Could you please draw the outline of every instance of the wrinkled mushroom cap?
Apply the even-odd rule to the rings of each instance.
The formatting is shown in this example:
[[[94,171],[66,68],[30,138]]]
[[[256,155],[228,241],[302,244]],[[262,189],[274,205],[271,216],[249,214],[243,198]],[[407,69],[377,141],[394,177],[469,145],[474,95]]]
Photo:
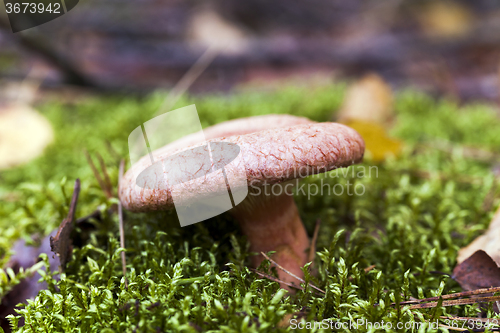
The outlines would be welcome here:
[[[241,160],[239,165],[226,165],[225,172],[229,175],[237,173],[242,162],[246,169],[247,183],[244,185],[256,187],[275,184],[324,172],[356,163],[362,160],[365,145],[360,135],[354,130],[344,125],[333,123],[314,123],[307,119],[290,116],[278,116],[272,115],[243,119],[222,123],[206,130],[207,143],[222,143],[237,145],[241,152]],[[155,188],[143,188],[136,185],[136,176],[150,165],[147,155],[131,167],[120,182],[119,196],[125,208],[132,211],[168,210],[175,206],[169,186],[159,186]],[[182,188],[180,200],[188,201],[197,196],[208,196],[229,191],[227,187],[213,172],[200,172],[195,180],[181,184]],[[176,154],[176,158],[182,159],[182,153],[200,145],[195,144],[188,147],[175,150],[179,147],[175,142],[152,153],[157,162]],[[162,179],[169,179],[169,170],[158,168],[153,172],[148,173],[146,182],[156,183]],[[248,134],[227,136],[238,132],[245,132],[245,127]],[[271,117],[277,117],[271,123]]]

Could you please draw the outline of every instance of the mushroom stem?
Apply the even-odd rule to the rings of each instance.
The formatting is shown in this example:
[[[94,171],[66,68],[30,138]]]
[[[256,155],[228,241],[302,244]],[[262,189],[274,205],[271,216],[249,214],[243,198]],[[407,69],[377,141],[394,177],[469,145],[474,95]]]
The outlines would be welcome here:
[[[232,215],[239,221],[243,234],[247,236],[250,246],[250,251],[259,253],[259,255],[252,257],[252,266],[257,268],[264,259],[260,252],[276,251],[272,258],[285,269],[300,277],[304,275],[300,268],[307,263],[307,253],[306,251],[309,246],[309,239],[306,232],[299,215],[297,207],[292,196],[285,193],[277,196],[262,193],[250,192],[245,200],[231,211]],[[277,270],[280,279],[286,282],[297,283],[295,279],[281,270]]]

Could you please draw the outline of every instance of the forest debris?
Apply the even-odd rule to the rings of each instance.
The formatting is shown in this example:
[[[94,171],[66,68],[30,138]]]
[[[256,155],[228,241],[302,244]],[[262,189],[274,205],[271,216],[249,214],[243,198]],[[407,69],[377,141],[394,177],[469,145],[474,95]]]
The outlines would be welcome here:
[[[50,237],[50,243],[52,251],[58,255],[60,259],[60,263],[61,269],[65,270],[64,269],[71,256],[73,247],[72,243],[71,233],[73,230],[75,224],[74,220],[77,202],[80,190],[80,180],[76,179],[72,198],[69,211],[67,217],[62,221],[60,225],[57,233],[55,237]]]
[[[496,302],[500,301],[500,296],[487,296],[483,297],[469,298],[444,301],[440,305],[444,307],[459,305],[477,304],[482,303]],[[409,309],[414,309],[433,308],[437,307],[439,302],[431,302],[427,303],[422,303],[411,305]]]
[[[106,167],[102,159],[99,154],[98,155],[97,153],[100,164],[103,173],[106,181],[104,181],[96,167],[88,151],[84,149],[84,153],[88,163],[100,187],[103,191],[108,199],[112,198],[113,196],[113,191],[111,182],[110,182]]]
[[[280,265],[263,252],[260,253],[264,256],[264,257],[278,268],[287,274],[291,276],[296,279],[302,283],[306,284],[306,281],[292,273],[287,270]],[[309,282],[309,286],[314,289],[324,294],[326,294],[326,292],[321,289],[310,283]]]
[[[310,262],[314,261],[315,256],[316,252],[317,238],[318,238],[319,230],[321,224],[321,220],[319,219],[317,219],[315,226],[315,227],[312,240],[311,239],[311,243],[308,256],[308,262]]]
[[[118,200],[118,213],[119,223],[120,243],[120,247],[125,248],[125,236],[124,227],[123,212],[122,205],[120,200]],[[126,259],[125,252],[121,252],[122,269],[125,280],[125,287],[128,288],[128,282],[126,276]],[[119,177],[118,183],[123,177],[125,164],[125,160],[123,158],[120,162],[119,169]],[[119,188],[120,184],[118,184]]]
[[[459,250],[458,255],[457,262],[461,263],[468,258],[474,253],[479,250],[483,250],[485,252],[493,259],[496,264],[500,264],[500,248],[499,244],[500,236],[499,238],[500,228],[500,206],[495,215],[487,230],[484,234],[478,237],[471,243],[466,247]]]
[[[47,145],[53,141],[54,135],[52,127],[48,120],[35,110],[29,106],[24,104],[9,104],[7,105],[0,105],[0,169],[4,169],[16,166],[27,162],[39,156]]]
[[[343,105],[338,116],[338,121],[343,123],[355,120],[370,123],[376,123],[383,124],[388,122],[393,116],[393,97],[391,87],[378,75],[373,73],[367,75],[351,86],[348,90],[345,97]]]
[[[189,22],[188,31],[189,41],[202,45],[207,48],[214,48],[224,54],[240,54],[245,52],[248,47],[248,40],[246,32],[234,22],[226,20],[216,11],[209,6],[200,9],[194,12]]]
[[[393,96],[390,86],[379,76],[375,74],[369,74],[350,87],[347,93],[342,107],[338,117],[338,121],[345,124],[359,132],[365,141],[366,149],[370,154],[374,161],[382,161],[389,155],[398,155],[402,146],[401,142],[390,137],[387,132],[390,122],[394,115],[393,108]]]
[[[479,288],[498,287],[500,286],[500,269],[493,259],[485,252],[481,250],[478,250],[470,257],[455,267],[452,278],[458,282],[464,290],[469,291],[475,290]]]
[[[346,125],[356,130],[363,138],[365,142],[366,151],[370,152],[371,158],[375,161],[382,161],[390,155],[398,156],[402,148],[402,143],[398,140],[392,138],[388,135],[387,130],[383,125],[376,123],[372,123],[356,120],[345,122]]]

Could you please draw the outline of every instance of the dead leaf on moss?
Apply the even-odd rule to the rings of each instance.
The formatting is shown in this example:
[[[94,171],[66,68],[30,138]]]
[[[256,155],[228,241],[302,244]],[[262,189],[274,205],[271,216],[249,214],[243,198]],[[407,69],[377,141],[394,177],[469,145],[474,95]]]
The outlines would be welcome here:
[[[12,167],[28,162],[41,154],[46,146],[52,141],[54,136],[51,124],[39,113],[27,105],[19,104],[0,105],[0,169],[4,169]]]
[[[500,286],[500,269],[497,264],[487,253],[482,250],[479,250],[455,267],[452,278],[458,282],[464,290],[468,291],[483,288],[496,287]]]
[[[387,130],[383,125],[377,123],[373,123],[357,120],[353,120],[343,123],[356,130],[363,138],[365,142],[365,147],[368,156],[369,156],[375,161],[382,161],[391,155],[398,156],[402,148],[402,143],[398,140],[392,138],[388,135]]]
[[[50,237],[50,245],[53,252],[59,256],[61,268],[64,269],[71,256],[73,248],[73,242],[71,237],[71,233],[73,230],[75,222],[74,220],[76,208],[77,203],[80,190],[80,181],[78,178],[75,182],[74,190],[71,202],[69,211],[67,217],[62,221],[60,225],[57,233],[54,237]]]
[[[378,74],[368,74],[349,87],[338,117],[338,122],[345,122],[354,120],[358,121],[362,121],[370,123],[378,123],[383,124],[388,122],[393,116],[393,95],[390,87]]]
[[[492,221],[489,226],[488,230],[482,235],[478,237],[471,243],[466,247],[459,250],[458,255],[457,262],[462,262],[468,258],[474,253],[479,250],[482,250],[488,254],[496,264],[500,264],[500,207],[496,213]]]
[[[379,76],[375,74],[369,74],[350,87],[347,93],[342,107],[337,120],[355,129],[365,140],[367,155],[371,157],[374,161],[382,161],[390,155],[397,156],[400,152],[402,147],[402,143],[388,135],[389,124],[394,115],[393,108],[393,96],[390,86]]]

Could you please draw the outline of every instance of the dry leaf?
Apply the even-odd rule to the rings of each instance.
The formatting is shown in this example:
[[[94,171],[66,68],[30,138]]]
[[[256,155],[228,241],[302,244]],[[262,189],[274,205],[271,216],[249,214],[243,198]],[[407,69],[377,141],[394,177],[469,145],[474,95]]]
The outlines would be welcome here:
[[[12,104],[5,106],[0,106],[0,169],[4,169],[25,163],[38,156],[42,153],[44,148],[54,139],[53,131],[50,123],[39,113],[27,105],[17,104]]]
[[[453,272],[452,278],[458,282],[464,290],[468,291],[483,288],[495,287],[500,286],[500,269],[493,259],[485,252],[481,250],[477,250],[474,254],[458,265],[455,268]]]
[[[66,264],[69,260],[72,254],[73,244],[71,236],[72,231],[75,223],[74,219],[76,208],[78,198],[80,189],[80,181],[78,178],[75,182],[74,190],[71,202],[69,211],[67,217],[62,221],[60,225],[57,233],[55,237],[50,237],[50,243],[52,251],[59,256],[61,268],[64,269]]]
[[[367,155],[371,157],[374,161],[381,161],[390,155],[397,155],[401,152],[402,142],[392,138],[387,134],[387,130],[389,123],[393,116],[393,98],[391,89],[387,83],[379,76],[375,74],[369,74],[349,88],[345,98],[343,106],[339,114],[338,121],[347,125],[355,129],[365,140]]]
[[[465,260],[475,252],[479,250],[483,250],[498,264],[500,264],[500,206],[489,226],[488,230],[482,235],[478,237],[471,243],[466,247],[459,250],[457,260],[459,263]]]
[[[386,129],[381,125],[377,123],[373,123],[357,120],[346,121],[345,124],[354,129],[362,136],[365,142],[365,149],[370,157],[375,161],[382,161],[390,155],[398,156],[402,148],[402,143],[399,141],[388,136]]]
[[[211,47],[224,54],[239,54],[245,52],[248,47],[248,43],[246,35],[242,28],[220,16],[216,11],[209,7],[205,7],[193,13],[188,26],[188,33],[191,42],[202,45],[204,47]]]
[[[393,98],[391,88],[381,77],[376,74],[369,74],[351,86],[348,90],[342,107],[338,116],[338,121],[343,123],[354,120],[372,123],[378,123],[383,124],[388,122],[393,117]]]

